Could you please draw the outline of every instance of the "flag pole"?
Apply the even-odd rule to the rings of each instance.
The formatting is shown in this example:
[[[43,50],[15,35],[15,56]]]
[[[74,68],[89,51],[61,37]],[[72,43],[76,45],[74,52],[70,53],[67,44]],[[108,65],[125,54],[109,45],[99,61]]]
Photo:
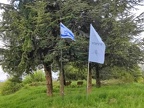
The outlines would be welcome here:
[[[87,80],[87,98],[88,98],[89,86],[89,64],[90,62],[88,60],[88,67]]]

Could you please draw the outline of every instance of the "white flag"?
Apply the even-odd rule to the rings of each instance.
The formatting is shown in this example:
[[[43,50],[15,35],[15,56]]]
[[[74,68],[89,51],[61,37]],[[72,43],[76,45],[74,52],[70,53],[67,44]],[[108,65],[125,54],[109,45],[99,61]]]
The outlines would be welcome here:
[[[105,55],[105,50],[106,48],[104,43],[98,33],[97,33],[92,25],[90,25],[90,34],[89,49],[89,54],[88,61],[91,62],[96,62],[102,64],[104,63]]]
[[[72,38],[70,39],[75,40],[74,37],[74,35],[71,30],[70,30],[65,26],[61,23],[60,22],[60,26],[61,38]]]

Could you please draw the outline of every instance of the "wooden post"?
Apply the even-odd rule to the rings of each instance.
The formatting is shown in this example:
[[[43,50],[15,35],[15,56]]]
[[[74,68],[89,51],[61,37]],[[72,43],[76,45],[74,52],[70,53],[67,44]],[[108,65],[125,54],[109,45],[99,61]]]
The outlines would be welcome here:
[[[92,77],[91,64],[92,63],[88,62],[88,68],[87,81],[87,94],[91,93],[92,87]]]

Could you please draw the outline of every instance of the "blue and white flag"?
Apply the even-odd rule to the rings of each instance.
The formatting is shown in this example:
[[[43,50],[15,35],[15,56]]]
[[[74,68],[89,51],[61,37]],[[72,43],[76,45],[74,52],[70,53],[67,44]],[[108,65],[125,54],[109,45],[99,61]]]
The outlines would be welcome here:
[[[106,47],[104,43],[101,38],[92,25],[91,23],[90,28],[90,34],[89,49],[89,54],[88,61],[90,62],[94,62],[102,64],[104,63],[105,55],[105,51]]]
[[[66,26],[61,23],[60,24],[60,29],[61,35],[60,33],[61,38],[72,38],[70,39],[75,40],[74,37],[74,35],[71,30],[69,30]]]

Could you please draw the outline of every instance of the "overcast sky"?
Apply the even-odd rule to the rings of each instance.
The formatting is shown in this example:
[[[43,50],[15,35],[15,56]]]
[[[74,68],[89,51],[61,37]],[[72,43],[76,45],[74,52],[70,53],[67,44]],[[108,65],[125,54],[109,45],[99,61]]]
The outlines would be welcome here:
[[[0,67],[0,81],[3,80],[4,80],[8,77],[6,75],[2,70],[1,65]],[[138,10],[133,12],[137,14],[135,15],[138,15],[142,12],[144,12],[143,8],[144,10],[144,7],[140,6],[142,7],[136,7],[140,9]],[[0,0],[0,3],[3,3],[7,4],[8,2],[8,0]],[[2,47],[2,42],[0,40],[0,47]],[[143,35],[140,36],[143,38],[144,38],[144,32]],[[2,12],[0,9],[0,14]]]
[[[0,68],[0,81],[4,80],[8,77],[6,75],[2,70],[1,65]],[[0,3],[4,3],[7,4],[9,2],[6,0],[0,0]],[[0,40],[0,48],[2,46],[2,42]],[[2,11],[3,10],[0,10],[0,15]],[[1,18],[0,17],[0,19],[1,19]]]

